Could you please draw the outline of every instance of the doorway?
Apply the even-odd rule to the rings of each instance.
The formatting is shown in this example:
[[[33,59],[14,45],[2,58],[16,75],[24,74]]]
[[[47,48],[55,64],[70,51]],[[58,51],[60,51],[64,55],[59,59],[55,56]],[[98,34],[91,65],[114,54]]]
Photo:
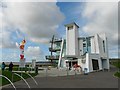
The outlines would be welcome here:
[[[99,70],[99,66],[98,61],[97,59],[92,59],[93,70]]]

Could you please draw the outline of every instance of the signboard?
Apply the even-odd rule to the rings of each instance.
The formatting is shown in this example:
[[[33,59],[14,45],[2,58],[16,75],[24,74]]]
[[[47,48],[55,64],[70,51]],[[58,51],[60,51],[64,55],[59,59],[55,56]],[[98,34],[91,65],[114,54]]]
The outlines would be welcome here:
[[[21,68],[25,67],[25,57],[24,59],[20,59],[19,66]]]

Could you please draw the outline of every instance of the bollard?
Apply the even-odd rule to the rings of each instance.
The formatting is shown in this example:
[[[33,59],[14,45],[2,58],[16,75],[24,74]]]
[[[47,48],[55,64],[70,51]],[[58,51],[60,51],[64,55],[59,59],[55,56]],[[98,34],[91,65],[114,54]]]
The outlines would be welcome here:
[[[46,77],[47,79],[48,68],[47,66],[46,71]]]
[[[78,69],[74,68],[76,69],[73,71],[75,71],[75,75],[77,75],[76,70]]]
[[[87,68],[84,68],[84,75],[88,75]]]
[[[69,73],[68,70],[69,72],[69,67],[67,67],[67,75],[68,77]]]
[[[35,69],[35,73],[38,74],[38,66],[36,66]]]

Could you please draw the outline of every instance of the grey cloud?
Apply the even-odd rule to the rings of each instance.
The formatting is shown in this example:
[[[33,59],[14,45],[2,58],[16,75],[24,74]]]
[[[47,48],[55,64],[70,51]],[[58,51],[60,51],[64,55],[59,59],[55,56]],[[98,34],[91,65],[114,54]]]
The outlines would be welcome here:
[[[101,2],[93,2],[89,3],[86,3],[85,9],[84,10],[82,16],[88,20],[90,22],[86,22],[88,23],[84,26],[83,26],[82,30],[89,35],[94,35],[96,33],[106,33],[107,37],[108,37],[109,49],[112,47],[113,48],[118,46],[118,16],[119,18],[118,13],[118,3],[116,2],[103,2],[105,3]]]
[[[64,20],[64,16],[60,11],[55,2],[7,2],[6,5],[8,7],[4,8],[2,14],[4,14],[3,23],[5,20],[5,27],[11,27],[18,28],[20,32],[20,33],[24,33],[25,37],[31,41],[33,42],[42,43],[46,43],[52,36],[54,34],[58,36],[57,29],[59,24]],[[9,33],[8,36],[9,39],[11,37],[11,33]],[[17,32],[17,36],[20,36],[18,34]],[[20,37],[16,37],[18,38]],[[8,42],[7,40],[6,42]],[[3,44],[5,44],[4,42]],[[11,31],[12,33],[12,30]],[[43,41],[44,40],[46,41]]]

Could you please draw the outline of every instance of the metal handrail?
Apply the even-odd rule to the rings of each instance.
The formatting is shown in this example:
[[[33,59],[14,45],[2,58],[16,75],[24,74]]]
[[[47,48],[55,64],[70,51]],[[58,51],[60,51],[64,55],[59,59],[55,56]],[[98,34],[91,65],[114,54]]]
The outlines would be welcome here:
[[[18,76],[22,79],[23,79],[23,80],[27,85],[29,89],[30,87],[30,85],[28,83],[23,77],[16,73],[13,73]]]
[[[10,79],[3,75],[0,75],[0,77],[3,77],[9,81],[15,90],[16,90],[16,88]]]
[[[24,73],[30,76],[36,84],[37,85],[38,85],[37,81],[28,73]]]

